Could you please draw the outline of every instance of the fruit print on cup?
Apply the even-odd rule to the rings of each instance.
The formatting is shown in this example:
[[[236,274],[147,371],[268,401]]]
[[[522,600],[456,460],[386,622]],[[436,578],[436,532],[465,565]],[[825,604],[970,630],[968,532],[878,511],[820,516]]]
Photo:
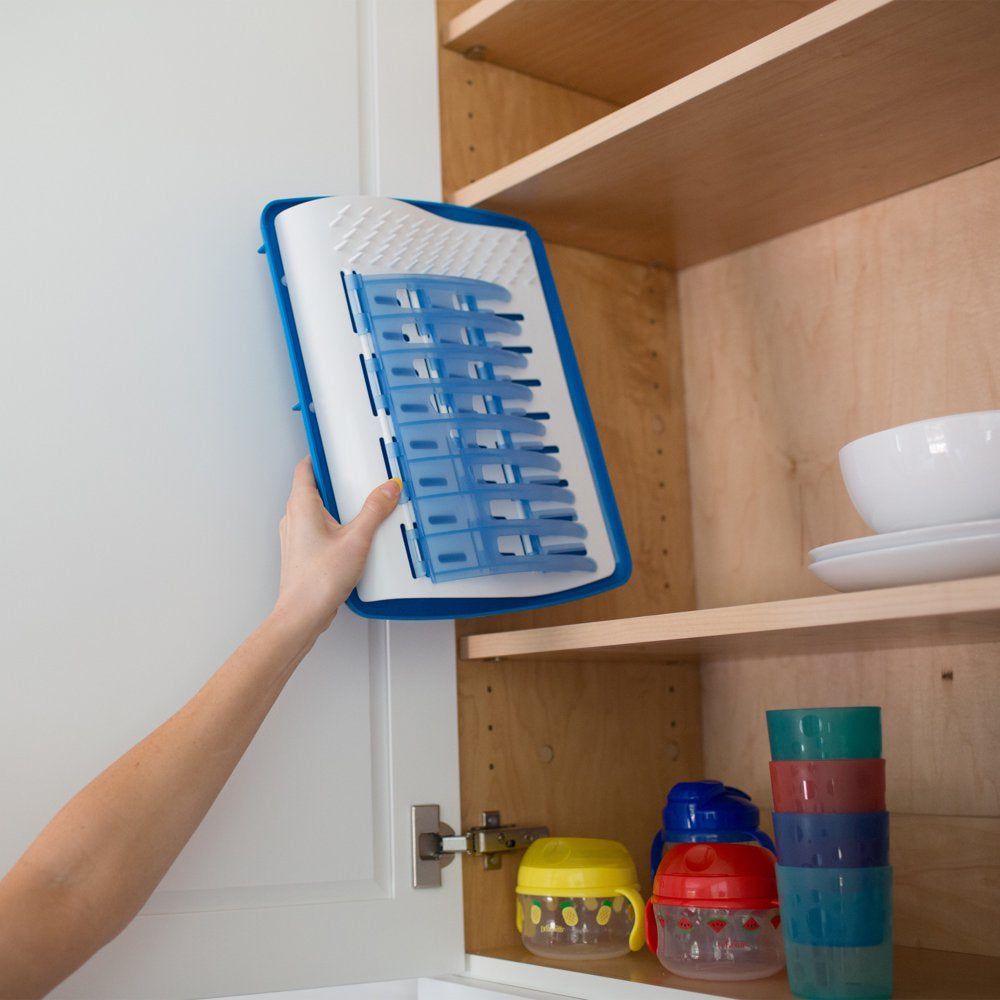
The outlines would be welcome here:
[[[654,883],[654,892],[646,907],[647,944],[667,970],[682,976],[699,979],[730,980],[761,978],[778,973],[784,965],[784,950],[778,913],[774,855],[755,845],[743,843],[693,843],[673,845],[661,861]]]
[[[516,923],[526,949],[544,957],[558,959],[602,958],[619,956],[642,947],[644,935],[641,916],[643,904],[634,863],[625,847],[617,842],[587,838],[539,838],[527,849],[518,871]]]

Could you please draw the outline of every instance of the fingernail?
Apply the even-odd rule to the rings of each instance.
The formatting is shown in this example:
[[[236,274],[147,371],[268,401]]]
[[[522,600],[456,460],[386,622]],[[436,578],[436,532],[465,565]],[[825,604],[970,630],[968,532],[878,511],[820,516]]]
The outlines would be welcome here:
[[[401,493],[402,489],[402,481],[398,477],[394,477],[381,485],[380,489],[389,499],[397,499]]]

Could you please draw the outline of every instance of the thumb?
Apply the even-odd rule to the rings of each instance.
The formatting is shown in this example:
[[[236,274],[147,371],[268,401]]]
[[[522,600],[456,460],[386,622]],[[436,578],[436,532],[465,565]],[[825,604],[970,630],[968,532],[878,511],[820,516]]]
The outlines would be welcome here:
[[[375,531],[397,506],[402,487],[401,479],[393,478],[379,485],[367,497],[360,511],[350,523],[351,528],[359,532],[370,540]]]

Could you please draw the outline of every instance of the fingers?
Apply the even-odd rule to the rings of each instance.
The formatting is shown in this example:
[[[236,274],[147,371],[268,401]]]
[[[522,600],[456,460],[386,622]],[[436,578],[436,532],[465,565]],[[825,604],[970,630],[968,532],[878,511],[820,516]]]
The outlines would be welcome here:
[[[291,497],[305,496],[317,491],[316,482],[310,457],[305,457],[296,464],[293,474]]]
[[[397,506],[402,486],[401,481],[397,478],[393,478],[377,487],[369,494],[357,516],[350,523],[351,529],[360,532],[369,539],[373,536],[375,531]]]
[[[292,486],[287,503],[287,510],[297,509],[301,512],[311,517],[320,517],[321,520],[332,519],[327,511],[319,493],[312,463],[310,458],[306,457],[296,464],[293,474]]]

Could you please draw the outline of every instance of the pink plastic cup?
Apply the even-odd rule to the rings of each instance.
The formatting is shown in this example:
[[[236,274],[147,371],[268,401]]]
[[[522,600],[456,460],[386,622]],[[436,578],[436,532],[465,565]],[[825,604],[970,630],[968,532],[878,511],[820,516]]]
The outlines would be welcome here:
[[[783,760],[770,762],[772,793],[775,811],[783,813],[830,813],[879,812],[885,810],[885,761],[881,757],[843,760]]]

